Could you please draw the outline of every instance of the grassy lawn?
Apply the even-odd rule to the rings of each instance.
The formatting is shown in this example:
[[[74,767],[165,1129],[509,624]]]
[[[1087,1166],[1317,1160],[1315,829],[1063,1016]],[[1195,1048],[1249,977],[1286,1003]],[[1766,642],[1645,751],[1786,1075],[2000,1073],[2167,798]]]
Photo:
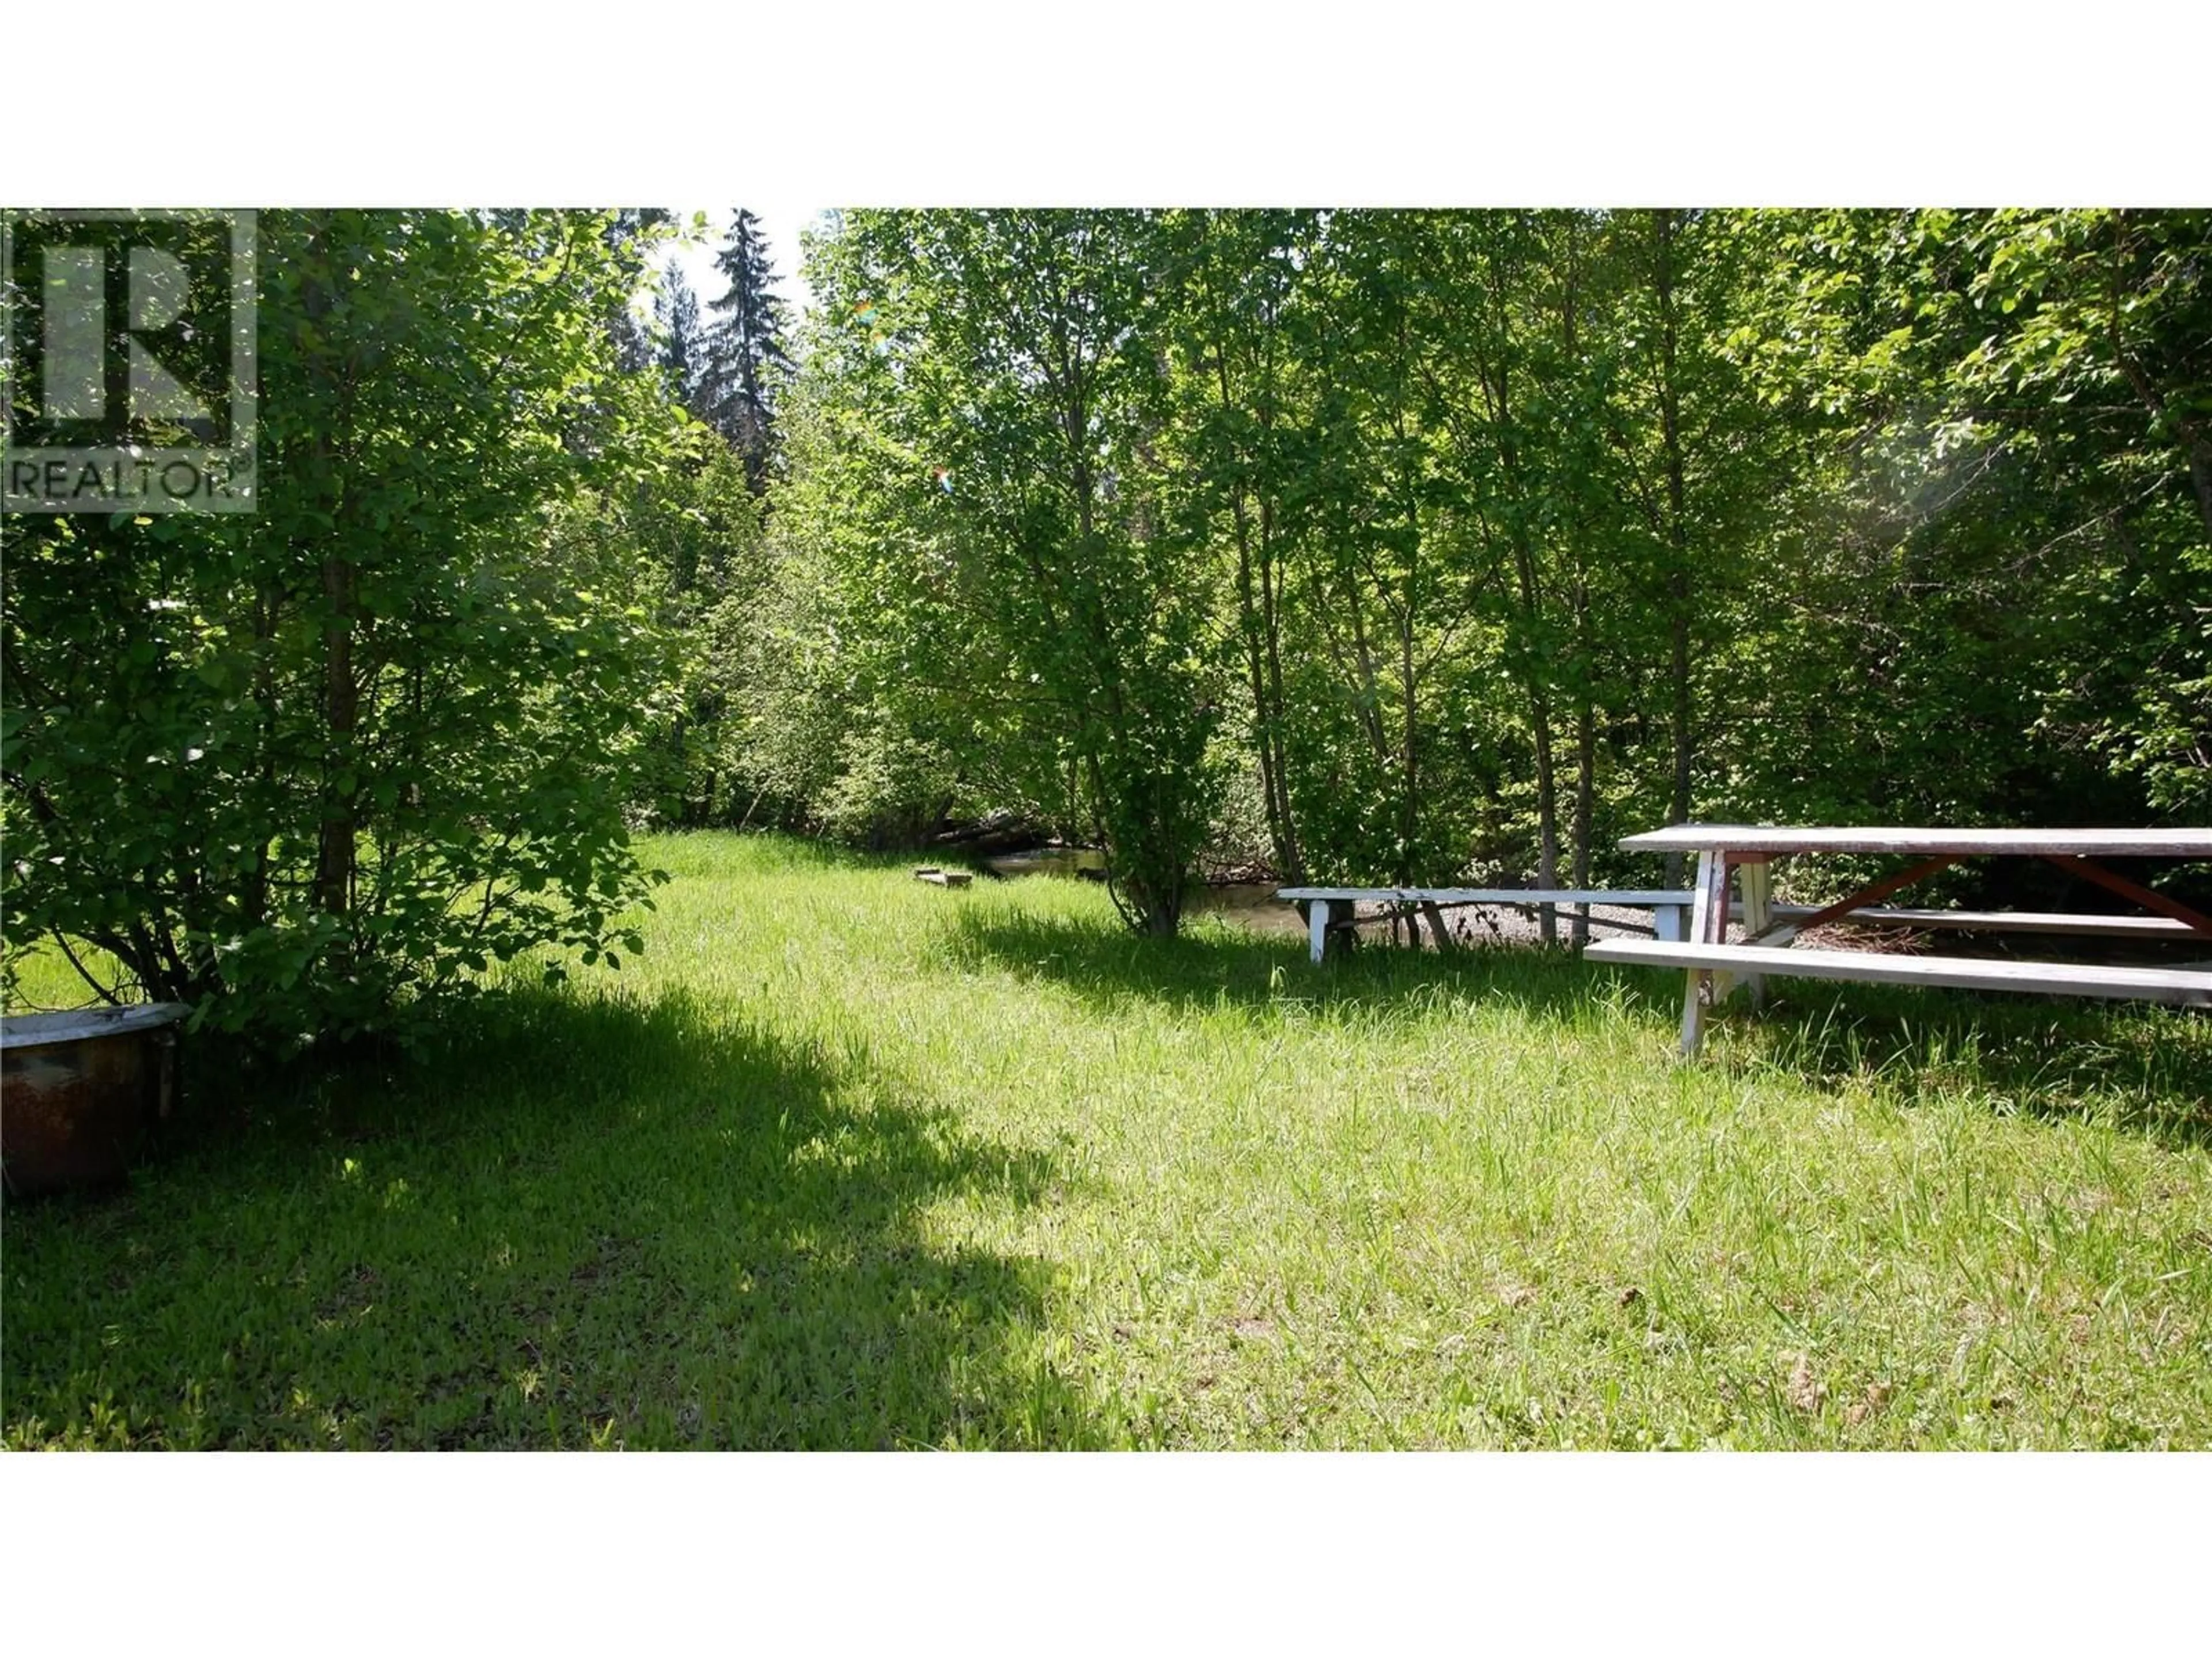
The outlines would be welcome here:
[[[459,1016],[439,1052],[321,1078],[189,1079],[207,1126],[118,1195],[9,1206],[0,1310],[7,1443],[174,1446],[2205,1447],[2212,1436],[2212,1020],[2175,1012],[1778,982],[1766,1018],[1723,1017],[1696,1067],[1673,1063],[1679,980],[1524,950],[1438,957],[1371,950],[1313,970],[1297,944],[1206,921],[1167,948],[1121,936],[1101,890],[1048,879],[942,891],[878,861],[770,839],[697,835],[651,845],[672,872],[641,960],[558,995],[523,988]]]

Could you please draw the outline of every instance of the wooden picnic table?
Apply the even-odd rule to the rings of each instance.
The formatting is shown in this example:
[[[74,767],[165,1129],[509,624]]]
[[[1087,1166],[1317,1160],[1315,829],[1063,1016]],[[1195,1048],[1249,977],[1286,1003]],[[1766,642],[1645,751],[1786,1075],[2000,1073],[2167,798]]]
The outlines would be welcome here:
[[[1681,967],[1686,971],[1680,1046],[1686,1055],[1698,1048],[1705,1010],[1741,983],[1756,1001],[1766,974],[2155,1000],[2212,1006],[2212,963],[2172,968],[2096,967],[2067,963],[1789,950],[1790,942],[1803,931],[1838,920],[1922,927],[1945,925],[2057,933],[2108,933],[2126,936],[2212,942],[2212,919],[2096,862],[2109,858],[2212,859],[2212,830],[2167,829],[1978,830],[1932,827],[1807,827],[1690,823],[1626,837],[1624,850],[1698,854],[1686,940],[1601,940],[1585,950],[1589,959]],[[2148,916],[2087,918],[2014,913],[1883,910],[1878,902],[1964,858],[2028,857],[2051,862],[2153,914]],[[1907,866],[1822,907],[1776,907],[1771,901],[1771,865],[1778,858],[1825,854],[1892,854],[1913,860]],[[1744,938],[1731,944],[1727,932],[1732,915],[1741,915]]]

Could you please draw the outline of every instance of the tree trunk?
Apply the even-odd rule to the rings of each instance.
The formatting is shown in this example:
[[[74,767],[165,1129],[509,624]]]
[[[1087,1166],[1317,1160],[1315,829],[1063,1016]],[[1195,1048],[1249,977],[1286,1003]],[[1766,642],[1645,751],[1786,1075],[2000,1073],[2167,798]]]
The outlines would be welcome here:
[[[1571,497],[1570,535],[1573,537],[1570,595],[1577,672],[1574,689],[1576,775],[1571,839],[1571,884],[1579,889],[1589,888],[1593,827],[1595,756],[1592,684],[1595,655],[1592,647],[1586,546],[1578,494]],[[1577,316],[1580,294],[1578,221],[1570,218],[1567,228],[1561,297],[1561,332],[1565,360],[1571,366],[1581,362]],[[1570,939],[1578,951],[1589,939],[1589,909],[1587,904],[1577,906]]]
[[[1282,872],[1288,881],[1299,882],[1306,878],[1302,848],[1290,792],[1289,762],[1285,720],[1287,703],[1284,691],[1280,648],[1280,583],[1275,545],[1273,502],[1261,502],[1260,578],[1263,614],[1267,675],[1277,787],[1279,793],[1285,864]]]
[[[1678,329],[1674,291],[1674,223],[1673,210],[1652,210],[1655,240],[1654,283],[1660,323],[1661,369],[1659,386],[1668,504],[1668,538],[1672,555],[1668,574],[1670,720],[1673,752],[1670,823],[1687,822],[1692,811],[1693,760],[1691,684],[1692,591],[1687,550],[1685,469],[1680,434],[1678,376]],[[1681,854],[1668,854],[1666,863],[1668,885],[1680,885],[1684,866]]]
[[[1402,604],[1398,616],[1402,730],[1402,790],[1398,830],[1398,883],[1411,885],[1424,873],[1416,868],[1419,772],[1417,671],[1414,651],[1416,626],[1423,597],[1419,587],[1422,535],[1417,477],[1410,466],[1400,476],[1408,537]],[[1401,356],[1399,386],[1402,392],[1406,363],[1413,355],[1403,310],[1398,313],[1396,332]],[[1402,456],[1409,447],[1402,394],[1393,411],[1393,426]]]
[[[1386,767],[1391,760],[1390,748],[1381,723],[1379,709],[1381,699],[1374,659],[1364,622],[1357,574],[1346,572],[1345,585],[1346,611],[1356,650],[1359,682],[1357,707],[1364,730],[1367,732],[1373,752]]]
[[[1559,844],[1557,791],[1553,744],[1548,707],[1540,696],[1535,702],[1533,719],[1538,787],[1539,831],[1538,884],[1544,889],[1557,889]],[[1545,906],[1539,908],[1540,936],[1546,945],[1557,943],[1557,907]]]
[[[1412,576],[1409,571],[1407,601],[1401,624],[1401,667],[1402,692],[1403,750],[1403,785],[1399,829],[1399,883],[1411,885],[1421,877],[1414,866],[1419,780],[1417,726],[1416,669],[1414,660],[1414,608],[1412,592]]]
[[[1575,788],[1571,884],[1578,890],[1589,888],[1594,811],[1595,754],[1594,708],[1586,686],[1577,696],[1575,717],[1577,773]],[[1582,904],[1573,920],[1572,942],[1577,951],[1588,944],[1589,936],[1589,907]]]
[[[1277,609],[1273,592],[1273,502],[1261,500],[1256,550],[1245,489],[1241,482],[1231,489],[1231,502],[1237,554],[1237,593],[1240,629],[1245,645],[1249,679],[1253,697],[1255,747],[1263,789],[1263,805],[1271,848],[1279,877],[1293,885],[1304,880],[1290,800],[1285,748]],[[1234,395],[1224,343],[1216,340],[1214,356],[1222,408],[1231,408]],[[1264,410],[1259,421],[1264,433],[1270,422]]]
[[[1255,572],[1249,518],[1241,489],[1232,496],[1232,513],[1237,550],[1237,593],[1240,628],[1245,647],[1249,682],[1254,702],[1255,746],[1263,787],[1263,804],[1271,848],[1279,874],[1293,884],[1303,879],[1291,824],[1281,740],[1282,722],[1277,682],[1272,684],[1267,666],[1277,648],[1273,634],[1273,608],[1256,589],[1267,580],[1264,568]]]
[[[334,526],[319,562],[320,592],[325,612],[323,628],[324,664],[322,708],[325,744],[314,892],[316,908],[325,915],[343,919],[349,914],[356,866],[360,787],[356,738],[360,708],[354,660],[356,572],[351,560],[336,544],[339,532]],[[331,424],[338,420],[344,392],[338,367],[326,356],[317,359],[314,373],[331,378],[331,407],[308,438],[310,486],[327,496],[334,526],[343,521],[343,489]],[[325,233],[319,229],[309,240],[302,308],[326,342],[324,325],[333,302],[329,251]]]
[[[280,599],[275,582],[264,581],[257,593],[254,606],[254,645],[253,697],[257,711],[258,775],[264,811],[275,802],[277,791],[275,751],[277,701],[273,672]],[[262,926],[267,917],[270,842],[264,837],[256,848],[257,860],[242,881],[240,909],[243,929],[247,932]]]

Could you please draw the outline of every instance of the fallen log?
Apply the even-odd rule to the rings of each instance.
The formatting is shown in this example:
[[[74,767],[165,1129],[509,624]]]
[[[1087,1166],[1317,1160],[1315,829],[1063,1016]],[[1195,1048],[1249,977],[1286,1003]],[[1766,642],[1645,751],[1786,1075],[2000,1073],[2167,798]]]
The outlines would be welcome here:
[[[957,848],[963,854],[990,856],[1029,850],[1042,844],[1048,839],[1045,830],[1008,811],[1001,810],[984,815],[981,818],[944,830],[933,836],[931,845],[949,849]]]

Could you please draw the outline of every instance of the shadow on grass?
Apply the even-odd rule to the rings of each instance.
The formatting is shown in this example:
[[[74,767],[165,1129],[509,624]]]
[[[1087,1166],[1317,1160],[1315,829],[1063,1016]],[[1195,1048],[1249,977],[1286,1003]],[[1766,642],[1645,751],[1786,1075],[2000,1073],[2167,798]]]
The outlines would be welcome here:
[[[977,1139],[949,1114],[852,1062],[737,1027],[682,994],[647,1001],[523,994],[490,1000],[457,1021],[443,1048],[423,1062],[356,1067],[313,1084],[295,1074],[279,1121],[216,1139],[142,1174],[128,1194],[11,1209],[6,1225],[9,1436],[177,1445],[889,1447],[931,1444],[1081,1445],[1111,1438],[1041,1357],[1044,1265],[950,1242],[929,1225],[931,1206],[1022,1207],[1047,1199],[1056,1172],[1042,1155]]]
[[[963,910],[951,919],[940,946],[954,967],[1033,975],[1064,988],[1105,1010],[1134,998],[1186,1007],[1274,1004],[1287,999],[1329,1008],[1387,1008],[1438,996],[1478,1000],[1504,1000],[1545,1016],[1571,1016],[1590,1004],[1592,975],[1578,959],[1563,949],[1480,945],[1446,953],[1370,945],[1311,963],[1303,940],[1249,932],[1228,922],[1206,922],[1170,941],[1141,938],[1115,927],[1050,917]],[[1658,1010],[1668,1000],[1636,979],[1623,979],[1615,996],[1631,1008]]]
[[[2212,1018],[2153,1006],[1865,986],[1842,987],[1771,979],[1763,1013],[1732,1000],[1712,1024],[1705,1065],[1756,1066],[1825,1092],[1850,1081],[1882,1080],[1909,1100],[1967,1088],[2012,1109],[2058,1119],[2100,1112],[2167,1146],[2212,1146]],[[954,964],[1036,976],[1068,989],[1104,1010],[1133,998],[1185,1007],[1267,1004],[1286,997],[1330,1007],[1413,1006],[1437,995],[1474,1001],[1504,1000],[1544,1018],[1569,1018],[1600,1006],[1671,1035],[1680,1014],[1680,974],[1589,964],[1567,951],[1504,945],[1443,953],[1370,946],[1313,965],[1300,942],[1209,926],[1171,942],[1140,939],[1110,927],[1054,918],[961,912],[943,945]]]
[[[1767,1007],[1757,1013],[1734,999],[1707,1030],[1718,1036],[1717,1063],[1756,1065],[1829,1089],[1845,1080],[1886,1083],[1910,1101],[1964,1090],[1984,1095],[2003,1108],[2054,1120],[2099,1115],[2172,1148],[2212,1146],[2212,1018],[2156,1006],[1874,986],[1848,986],[1769,980]]]

